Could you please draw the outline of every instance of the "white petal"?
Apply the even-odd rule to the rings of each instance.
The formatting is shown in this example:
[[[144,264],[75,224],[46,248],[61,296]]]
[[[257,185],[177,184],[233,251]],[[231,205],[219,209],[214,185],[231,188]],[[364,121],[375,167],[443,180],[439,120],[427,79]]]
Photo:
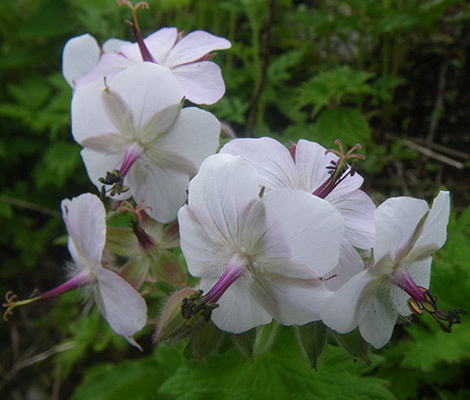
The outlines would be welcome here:
[[[268,137],[256,139],[236,139],[229,142],[220,150],[220,153],[225,153],[240,156],[255,168],[258,174],[260,186],[264,186],[267,191],[281,188],[298,189],[298,177],[297,170],[291,155],[287,149],[278,141]]]
[[[245,243],[248,237],[251,242],[249,253],[257,263],[261,263],[268,272],[284,276],[302,278],[311,278],[320,277],[331,271],[338,264],[340,244],[344,233],[344,221],[338,211],[326,201],[302,191],[295,191],[287,189],[281,189],[265,194],[259,203],[254,205],[247,220],[243,236]],[[260,236],[263,228],[265,234]],[[262,222],[264,216],[266,222]]]
[[[359,329],[362,337],[369,343],[373,345],[377,349],[382,347],[390,341],[398,315],[397,311],[391,308],[389,303],[386,299],[382,299],[380,296],[373,298],[371,307],[364,318],[359,325]]]
[[[318,279],[311,280],[288,278],[282,277],[282,279],[269,278],[265,279],[261,279],[261,287],[257,287],[252,290],[256,299],[264,308],[272,316],[283,325],[291,325],[295,324],[300,325],[313,321],[320,320],[320,311],[330,292],[326,288]]]
[[[405,249],[413,235],[418,224],[421,219],[429,209],[427,204],[424,200],[420,200],[408,197],[398,197],[389,199],[379,206],[375,214],[376,234],[376,242],[374,250],[374,257],[376,262],[389,253],[394,262],[399,253]]]
[[[80,86],[76,88],[72,101],[71,107],[72,119],[72,133],[75,140],[81,145],[86,138],[113,133],[120,133],[113,121],[108,118],[103,102],[101,100],[102,89],[94,85],[88,85],[86,86]]]
[[[360,190],[354,190],[348,194],[332,198],[334,199],[326,198],[341,214],[345,220],[346,225],[345,236],[346,240],[353,246],[357,248],[368,250],[374,247],[376,234],[375,229],[375,223],[374,216],[376,208],[373,202],[367,194]]]
[[[155,165],[150,165],[140,160],[133,165],[125,179],[124,183],[130,188],[133,196],[136,201],[144,200],[146,205],[153,209],[147,212],[152,218],[162,223],[167,223],[172,221],[176,218],[178,210],[184,203],[187,197],[186,191],[189,183],[189,176],[187,174],[165,169]]]
[[[180,86],[184,96],[190,101],[196,104],[213,104],[219,100],[225,93],[225,86],[219,66],[213,62],[209,61],[202,61],[178,66],[173,68],[172,71]]]
[[[103,317],[117,334],[124,336],[126,338],[130,338],[138,331],[144,327],[147,319],[147,307],[145,302],[141,295],[128,283],[114,272],[99,267],[95,272],[97,277],[98,283],[95,293],[95,299],[99,310]]]
[[[215,153],[219,145],[220,125],[219,121],[210,113],[197,108],[191,107],[182,110],[168,134],[160,136],[155,143],[159,151],[166,152],[177,155],[186,159],[192,163],[196,169],[195,173],[204,159],[210,155]]]
[[[342,286],[353,276],[360,272],[364,271],[365,267],[364,262],[358,252],[351,245],[347,240],[343,239],[340,248],[340,257],[337,266],[329,273],[323,277],[325,286],[332,291],[336,291]]]
[[[171,106],[179,105],[182,99],[182,95],[178,84],[169,69],[149,62],[143,62],[129,68],[115,76],[110,86],[110,90],[118,94],[125,102],[131,114],[135,135],[139,138],[146,133],[147,126],[150,124],[157,113]]]
[[[69,240],[68,247],[73,259],[78,266],[82,268],[91,268],[101,266],[101,260],[106,238],[106,219],[104,205],[97,196],[87,193],[70,200],[64,199],[61,203],[63,217],[66,224],[69,235]]]
[[[272,318],[252,296],[248,283],[240,279],[230,286],[228,290],[223,294],[218,303],[219,307],[212,312],[212,319],[218,328],[222,330],[234,333],[241,333],[249,330],[257,326],[266,324],[271,322]],[[203,278],[199,286],[206,292],[216,283],[217,279],[209,279]]]
[[[97,65],[100,55],[100,48],[95,38],[88,34],[86,34],[70,39],[65,45],[62,58],[62,70],[64,77],[70,86],[74,88],[77,81],[88,73]]]
[[[188,266],[189,271],[193,276],[198,277],[209,276],[213,274],[215,279],[220,277],[227,266],[233,252],[221,243],[212,241],[204,228],[209,225],[209,221],[197,219],[202,215],[196,215],[187,204],[178,211],[178,219],[180,231],[180,244]]]
[[[340,333],[347,333],[351,331],[359,325],[371,308],[373,300],[383,280],[375,276],[368,271],[365,271],[355,275],[338,290],[332,293],[325,303],[321,312],[321,316],[324,323],[331,328]]]
[[[446,241],[447,233],[447,226],[449,218],[450,208],[450,199],[449,192],[440,191],[433,203],[430,213],[425,222],[422,233],[419,238],[414,247],[416,249],[421,247],[426,248],[434,248],[436,250],[442,247]]]
[[[105,88],[105,84],[109,85],[115,76],[120,72],[134,65],[136,63],[120,54],[104,53],[95,67],[76,82],[76,86],[81,86],[89,84],[93,84],[98,86],[103,89]]]
[[[204,228],[208,233],[212,240],[219,243],[224,243],[232,249],[236,249],[240,242],[242,229],[251,206],[258,198],[259,191],[256,174],[253,168],[240,158],[224,154],[218,154],[209,157],[203,162],[199,171],[189,185],[189,206],[199,219],[206,218],[208,223]]]
[[[198,30],[190,33],[177,42],[175,46],[172,49],[166,60],[168,66],[173,67],[177,65],[183,64],[196,61],[212,51],[222,49],[227,49],[231,47],[231,43],[226,39],[213,35],[207,32]]]
[[[102,49],[104,53],[118,53],[120,50],[122,46],[132,44],[131,42],[115,38],[112,38],[105,41],[102,46]]]

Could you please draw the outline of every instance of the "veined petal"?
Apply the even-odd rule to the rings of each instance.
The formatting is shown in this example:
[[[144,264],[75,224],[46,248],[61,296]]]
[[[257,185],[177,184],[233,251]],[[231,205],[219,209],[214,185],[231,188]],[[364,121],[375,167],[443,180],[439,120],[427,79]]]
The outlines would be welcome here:
[[[212,61],[202,61],[173,67],[172,71],[180,86],[184,96],[190,101],[196,104],[213,104],[219,100],[225,93],[225,86],[221,72],[220,67]]]
[[[309,280],[305,279],[285,278],[277,279],[269,277],[265,279],[261,279],[261,284],[252,289],[254,297],[263,308],[279,322],[284,325],[302,325],[312,321],[320,320],[320,310],[330,293],[322,283],[317,279]]]
[[[422,232],[413,249],[426,248],[430,248],[434,247],[436,251],[443,246],[447,237],[447,225],[449,220],[450,206],[450,196],[448,191],[440,191],[438,195],[434,200],[431,210],[424,224]]]
[[[321,311],[322,320],[327,326],[340,333],[348,333],[358,326],[372,307],[372,303],[381,284],[384,278],[375,276],[368,271],[364,271],[355,275],[338,290],[332,293],[325,303]]]
[[[131,118],[131,122],[134,128],[134,132],[138,139],[148,138],[148,133],[146,130],[157,113],[171,106],[179,105],[183,97],[176,80],[169,69],[149,62],[143,62],[129,68],[115,76],[110,86],[110,90],[118,94],[124,101],[130,112]]]
[[[177,154],[192,162],[196,169],[197,169],[205,158],[216,152],[219,145],[220,123],[215,116],[208,112],[193,107],[182,109],[171,130],[167,135],[161,135],[155,143],[159,151]],[[197,170],[192,173],[197,173]]]
[[[85,139],[92,137],[109,134],[119,134],[118,129],[112,120],[108,118],[105,107],[101,99],[101,94],[104,90],[94,85],[88,85],[86,86],[80,86],[76,88],[72,101],[71,107],[72,121],[72,133],[75,141],[82,144]]]
[[[380,295],[373,298],[371,306],[364,318],[359,325],[359,329],[362,337],[369,343],[377,349],[382,347],[389,342],[399,313],[391,307],[389,299],[383,298]]]
[[[259,189],[255,170],[239,157],[223,154],[218,154],[209,157],[203,162],[198,173],[189,184],[189,206],[199,218],[204,218],[206,222],[204,228],[214,242],[223,243],[235,250],[240,244],[241,235],[245,221],[251,206],[258,199]],[[185,228],[180,226],[181,233]]]
[[[225,244],[220,241],[213,241],[204,228],[211,223],[211,220],[206,220],[202,215],[194,213],[187,204],[178,211],[178,219],[180,230],[180,244],[188,266],[189,272],[196,277],[206,277],[214,279],[214,284],[227,267],[229,261],[233,254],[233,249],[228,248]],[[203,218],[201,221],[199,217]]]
[[[105,85],[109,85],[115,76],[120,72],[136,64],[134,62],[125,57],[121,54],[105,53],[101,57],[96,66],[76,82],[76,86],[81,86],[91,84],[98,85],[101,89],[105,89]]]
[[[257,139],[236,139],[229,142],[220,150],[220,153],[225,153],[240,156],[255,168],[258,174],[259,185],[265,187],[267,191],[281,188],[294,189],[298,189],[298,177],[296,167],[292,158],[288,150],[278,141],[268,137],[264,137]]]
[[[377,240],[374,249],[374,257],[377,262],[389,252],[393,261],[399,256],[400,252],[406,249],[420,220],[429,210],[427,203],[423,200],[407,197],[392,198],[387,200],[378,207],[375,216],[376,234]]]
[[[266,324],[272,321],[272,317],[269,314],[253,297],[250,290],[249,283],[241,277],[233,284],[229,287],[227,291],[223,294],[218,303],[219,307],[212,312],[212,320],[219,329],[234,333],[241,333],[249,330],[257,326]],[[211,279],[203,278],[199,286],[206,292],[216,283],[217,279]]]
[[[367,194],[360,190],[355,190],[348,194],[341,196],[337,196],[331,199],[327,196],[327,200],[340,212],[344,219],[346,224],[345,235],[346,240],[353,246],[357,248],[368,250],[374,247],[376,235],[375,222],[374,216],[376,208],[373,202]]]
[[[127,339],[131,339],[131,344],[134,343],[131,337],[138,331],[144,327],[147,319],[147,307],[143,298],[130,284],[113,272],[100,267],[95,271],[98,282],[95,292],[95,300],[99,310],[103,317],[109,324],[116,333],[123,336]]]
[[[246,223],[243,235],[244,241],[251,240],[249,253],[255,262],[264,265],[267,273],[273,273],[283,276],[301,278],[318,278],[332,270],[338,264],[340,244],[344,233],[344,220],[336,209],[326,201],[302,191],[295,191],[287,189],[281,189],[265,194],[258,204],[253,205]],[[263,224],[258,222],[264,217],[266,222]],[[265,232],[261,237],[260,234],[263,227]]]
[[[177,42],[171,50],[166,60],[168,66],[173,67],[178,65],[196,61],[200,59],[212,51],[217,50],[227,49],[231,47],[230,41],[224,38],[216,36],[204,31],[199,30],[190,33]]]
[[[80,36],[72,38],[65,44],[62,59],[62,72],[66,81],[73,88],[79,79],[91,71],[97,64],[100,57],[100,48],[95,38],[89,34],[85,34]]]
[[[172,221],[176,218],[178,210],[186,202],[187,195],[186,191],[189,183],[189,177],[187,173],[182,173],[166,169],[156,165],[149,165],[148,163],[138,160],[132,167],[126,177],[124,182],[131,190],[133,196],[136,201],[144,200],[146,205],[153,209],[147,212],[152,218],[162,223],[167,223]]]
[[[101,266],[101,260],[106,238],[106,221],[105,210],[103,204],[98,197],[89,193],[86,193],[70,200],[65,198],[61,203],[62,213],[69,235],[68,247],[74,261],[81,269],[92,268]]]

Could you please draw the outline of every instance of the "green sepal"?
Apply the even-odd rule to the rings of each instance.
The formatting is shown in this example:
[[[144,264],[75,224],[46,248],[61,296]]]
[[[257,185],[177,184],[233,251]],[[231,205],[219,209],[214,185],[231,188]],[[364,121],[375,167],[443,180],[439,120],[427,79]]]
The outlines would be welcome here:
[[[279,330],[280,324],[273,320],[270,324],[260,326],[257,328],[257,332],[254,351],[254,354],[263,354],[268,352],[272,346]]]
[[[178,287],[185,286],[186,282],[186,273],[183,267],[178,259],[171,251],[161,250],[157,253],[146,256],[151,258],[150,266],[152,271],[157,279],[170,283]]]
[[[347,351],[352,355],[357,358],[364,360],[367,365],[371,366],[371,361],[368,356],[370,346],[362,337],[360,333],[358,328],[357,328],[351,332],[344,334],[340,334],[336,332],[331,330],[332,333],[336,341]]]
[[[193,334],[190,342],[184,352],[184,356],[187,358],[192,358],[194,363],[195,363],[211,354],[219,345],[226,334],[225,332],[218,329],[212,321],[204,322],[201,317],[193,327]]]
[[[320,321],[316,321],[300,326],[295,326],[296,334],[300,348],[307,358],[312,368],[317,369],[317,362],[319,357],[323,351],[325,345],[327,329],[325,325]]]
[[[243,354],[247,355],[253,361],[253,356],[257,334],[257,330],[258,329],[254,328],[246,332],[240,334],[236,334],[232,335],[235,346],[241,350]]]

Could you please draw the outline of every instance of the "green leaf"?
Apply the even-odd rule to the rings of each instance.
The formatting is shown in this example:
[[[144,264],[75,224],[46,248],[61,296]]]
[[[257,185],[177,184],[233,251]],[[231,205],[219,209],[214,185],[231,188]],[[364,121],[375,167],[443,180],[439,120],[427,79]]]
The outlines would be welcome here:
[[[370,349],[370,345],[363,339],[358,329],[353,330],[353,331],[346,334],[340,334],[336,332],[331,330],[335,338],[340,345],[349,353],[355,357],[359,358],[363,360],[370,366],[371,362],[368,355]]]
[[[363,143],[370,138],[370,129],[366,120],[359,110],[347,107],[337,109],[332,109],[326,110],[320,114],[314,126],[314,136],[317,141],[327,147],[337,139],[340,138],[345,146],[351,146],[357,143]]]
[[[251,362],[232,349],[222,356],[215,355],[196,365],[187,363],[179,368],[160,388],[159,394],[186,400],[215,398],[219,399],[296,400],[319,398],[324,399],[358,399],[365,400],[390,399],[394,398],[384,386],[386,381],[373,377],[360,376],[371,371],[368,367],[354,363],[346,353],[339,348],[328,346],[319,363],[318,372],[313,371],[303,359],[291,329],[283,327],[274,346],[270,352],[259,355]]]
[[[327,328],[321,321],[316,321],[300,326],[296,326],[296,330],[297,336],[301,349],[304,353],[310,363],[311,367],[317,369],[317,362],[319,357],[323,351],[325,345]]]
[[[237,347],[241,349],[251,360],[254,354],[254,348],[256,340],[257,333],[257,329],[254,328],[246,332],[239,334],[234,334],[233,337],[235,343]]]
[[[273,344],[278,332],[280,325],[275,320],[269,324],[257,327],[257,333],[255,345],[255,354],[263,354],[270,350],[270,349]]]

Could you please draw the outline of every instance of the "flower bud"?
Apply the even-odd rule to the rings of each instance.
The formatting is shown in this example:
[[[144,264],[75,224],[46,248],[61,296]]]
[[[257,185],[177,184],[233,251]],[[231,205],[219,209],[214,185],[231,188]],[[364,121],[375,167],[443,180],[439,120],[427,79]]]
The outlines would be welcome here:
[[[181,307],[184,299],[196,292],[196,289],[188,288],[184,288],[173,295],[169,300],[163,309],[161,316],[157,325],[156,335],[153,344],[161,343],[165,344],[169,344],[182,339],[190,334],[192,330],[192,326],[188,326],[188,320],[184,318]]]

